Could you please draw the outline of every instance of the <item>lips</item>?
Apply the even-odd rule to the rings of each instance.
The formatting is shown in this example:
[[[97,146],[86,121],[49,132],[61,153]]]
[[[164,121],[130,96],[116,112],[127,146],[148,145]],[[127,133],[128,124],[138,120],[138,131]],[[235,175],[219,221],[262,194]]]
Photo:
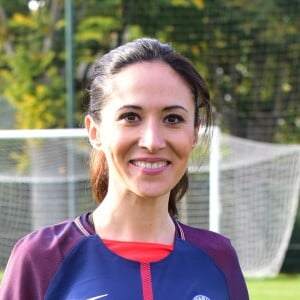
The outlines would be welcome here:
[[[167,161],[157,161],[153,162],[138,160],[132,160],[131,162],[134,166],[145,169],[157,169],[165,167],[170,163]]]

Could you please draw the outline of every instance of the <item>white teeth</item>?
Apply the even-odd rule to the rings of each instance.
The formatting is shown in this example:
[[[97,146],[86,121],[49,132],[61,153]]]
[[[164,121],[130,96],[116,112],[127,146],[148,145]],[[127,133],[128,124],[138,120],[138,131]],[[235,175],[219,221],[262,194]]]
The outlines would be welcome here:
[[[152,169],[159,168],[163,167],[167,165],[167,162],[163,161],[157,162],[153,162],[137,161],[132,161],[133,164],[138,167]]]

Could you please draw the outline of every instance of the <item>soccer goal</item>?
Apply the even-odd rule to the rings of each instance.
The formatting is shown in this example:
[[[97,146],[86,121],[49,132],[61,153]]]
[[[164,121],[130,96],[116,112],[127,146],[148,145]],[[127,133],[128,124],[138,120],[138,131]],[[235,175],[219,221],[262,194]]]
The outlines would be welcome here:
[[[244,274],[248,277],[273,277],[279,273],[286,254],[295,220],[299,198],[300,180],[300,145],[285,145],[264,143],[240,138],[220,133],[219,128],[214,128],[214,132],[211,142],[209,159],[204,160],[202,165],[197,164],[197,160],[191,163],[189,170],[190,186],[189,192],[180,205],[180,216],[183,221],[193,226],[210,229],[221,233],[230,238],[237,251]]]
[[[89,146],[85,130],[70,129],[58,130],[6,130],[0,131],[0,256],[0,265],[3,267],[14,243],[23,235],[33,230],[68,218],[72,218],[84,211],[92,209],[94,205],[89,188],[88,173],[88,160]]]
[[[249,277],[263,277],[276,275],[280,270],[288,245],[294,222],[299,196],[300,172],[300,147],[291,145],[274,145],[246,140],[222,134],[218,128],[214,128],[208,152],[202,150],[204,145],[201,141],[193,153],[189,168],[190,188],[188,193],[179,205],[179,216],[182,221],[199,228],[208,228],[228,236],[237,250],[244,273]],[[67,218],[72,218],[95,207],[89,186],[88,171],[89,152],[90,148],[85,130],[79,129],[56,129],[54,130],[10,130],[0,131],[0,266],[4,267],[10,252],[17,239],[31,231]]]
[[[277,275],[281,268],[290,239],[295,220],[299,198],[300,176],[300,146],[269,144],[242,139],[222,134],[221,151],[220,177],[221,219],[221,232],[230,237],[238,252],[243,270],[248,277],[264,277]]]

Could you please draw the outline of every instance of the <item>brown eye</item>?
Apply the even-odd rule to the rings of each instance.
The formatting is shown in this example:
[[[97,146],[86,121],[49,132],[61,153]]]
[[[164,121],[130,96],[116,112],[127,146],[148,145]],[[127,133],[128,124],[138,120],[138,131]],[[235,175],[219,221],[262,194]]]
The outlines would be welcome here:
[[[181,115],[175,114],[171,114],[169,115],[164,118],[165,122],[167,122],[169,124],[176,124],[181,123],[185,121],[183,117]]]
[[[122,120],[126,121],[130,123],[134,123],[140,120],[140,118],[138,114],[133,112],[126,112],[121,115],[119,119]]]

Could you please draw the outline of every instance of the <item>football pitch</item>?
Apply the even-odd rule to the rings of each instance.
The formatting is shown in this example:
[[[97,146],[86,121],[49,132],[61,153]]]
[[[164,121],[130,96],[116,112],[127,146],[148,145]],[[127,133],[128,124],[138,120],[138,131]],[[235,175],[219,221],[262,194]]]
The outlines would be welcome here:
[[[286,275],[281,274],[277,277],[272,279],[248,279],[247,283],[249,294],[251,300],[277,300],[281,299],[288,300],[300,300],[300,274]]]

